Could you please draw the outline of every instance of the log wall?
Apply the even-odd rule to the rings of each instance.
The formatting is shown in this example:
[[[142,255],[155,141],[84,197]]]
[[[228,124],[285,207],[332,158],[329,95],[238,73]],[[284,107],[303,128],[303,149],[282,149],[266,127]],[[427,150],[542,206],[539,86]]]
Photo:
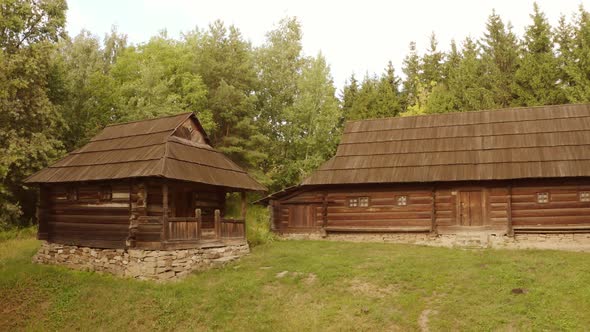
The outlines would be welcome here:
[[[428,185],[403,185],[347,186],[299,190],[272,201],[273,228],[280,233],[292,233],[324,230],[329,231],[339,231],[362,232],[383,230],[388,231],[431,231],[443,234],[451,234],[467,230],[483,230],[501,234],[511,234],[517,232],[590,231],[590,201],[585,202],[580,200],[580,193],[586,192],[590,194],[590,179],[545,179],[534,180],[441,183]],[[479,224],[475,226],[465,226],[463,221],[465,210],[464,201],[465,192],[476,192]],[[369,207],[350,207],[348,203],[350,198],[369,197]],[[550,200],[546,203],[537,203],[538,192],[547,192]],[[397,205],[396,196],[407,196],[408,202],[406,206]]]
[[[103,183],[60,185],[47,186],[45,193],[46,197],[42,198],[45,202],[42,224],[49,241],[64,244],[89,246],[105,248],[121,248],[125,246],[125,241],[128,234],[130,207],[130,184],[121,182],[113,183],[105,182]],[[101,200],[100,193],[102,187],[110,187],[112,191],[112,200]],[[77,190],[77,199],[74,195]]]

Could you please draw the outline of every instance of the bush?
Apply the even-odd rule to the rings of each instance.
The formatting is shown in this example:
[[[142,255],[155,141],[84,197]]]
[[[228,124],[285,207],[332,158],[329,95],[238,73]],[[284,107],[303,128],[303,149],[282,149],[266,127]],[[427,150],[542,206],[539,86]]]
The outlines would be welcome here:
[[[250,245],[253,246],[264,244],[270,242],[274,240],[274,234],[270,230],[270,226],[269,213],[267,208],[259,205],[250,205],[248,207],[246,219],[247,231],[247,239]]]
[[[247,208],[246,222],[247,228],[247,237],[248,243],[252,246],[260,245],[274,240],[274,236],[270,229],[269,213],[267,208],[259,205],[253,205],[249,204]],[[241,208],[241,201],[238,194],[229,194],[226,201],[225,214],[227,217],[240,218]]]

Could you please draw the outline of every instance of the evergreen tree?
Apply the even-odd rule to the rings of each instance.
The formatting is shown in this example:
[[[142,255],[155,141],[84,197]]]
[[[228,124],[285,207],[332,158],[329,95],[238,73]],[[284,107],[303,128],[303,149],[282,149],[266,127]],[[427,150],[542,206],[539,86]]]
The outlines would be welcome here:
[[[556,50],[557,56],[557,62],[559,73],[559,85],[562,91],[566,92],[573,84],[572,79],[567,73],[567,67],[573,60],[573,36],[574,34],[572,25],[566,21],[565,16],[561,15],[559,19],[558,25],[554,33],[554,43],[558,49]]]
[[[382,76],[377,86],[377,98],[374,110],[371,115],[372,118],[387,117],[397,116],[402,111],[399,90],[400,79],[395,75],[395,71],[392,62],[389,61],[384,74]]]
[[[429,46],[426,53],[422,58],[421,65],[421,71],[420,80],[423,86],[428,88],[433,87],[442,82],[443,76],[443,67],[444,53],[438,50],[438,42],[434,32],[430,35]]]
[[[581,5],[573,28],[573,37],[571,54],[566,58],[565,71],[570,80],[569,86],[566,86],[566,97],[568,102],[579,103],[590,101],[590,14]]]
[[[513,102],[512,84],[514,80],[514,76],[517,69],[518,55],[519,48],[516,36],[513,34],[511,24],[505,25],[499,15],[493,11],[486,24],[486,31],[480,43],[482,50],[482,62],[485,70],[482,82],[483,87],[491,91],[494,96],[494,107],[502,108],[510,106]]]
[[[515,73],[513,87],[517,98],[514,102],[515,105],[524,106],[547,105],[563,103],[565,100],[562,92],[558,87],[559,78],[560,74],[557,60],[553,50],[553,38],[550,26],[545,16],[539,9],[537,3],[534,3],[534,11],[531,16],[532,24],[527,27],[525,32],[522,50],[522,55],[519,66]]]
[[[352,108],[356,100],[357,96],[359,92],[359,87],[358,82],[354,74],[352,74],[349,80],[345,84],[343,88],[342,92],[340,96],[341,103],[342,115],[341,119],[339,122],[339,127],[343,127],[344,121],[350,119],[351,113]]]
[[[409,53],[403,60],[402,72],[405,74],[406,78],[403,82],[402,97],[403,95],[403,109],[407,109],[412,106],[417,104],[418,100],[420,80],[420,60],[416,48],[416,43],[411,41],[409,48]]]

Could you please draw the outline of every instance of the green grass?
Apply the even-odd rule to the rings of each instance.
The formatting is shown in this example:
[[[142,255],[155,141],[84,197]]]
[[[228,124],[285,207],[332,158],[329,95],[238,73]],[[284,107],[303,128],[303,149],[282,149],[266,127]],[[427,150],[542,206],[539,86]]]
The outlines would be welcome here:
[[[418,330],[420,317],[425,310],[430,310],[428,325],[432,330],[586,330],[590,325],[590,254],[552,251],[464,250],[388,244],[309,241],[276,241],[254,247],[252,254],[224,268],[195,274],[177,283],[161,284],[123,279],[94,273],[69,270],[61,267],[36,265],[29,262],[39,243],[31,238],[10,240],[0,243],[0,330],[110,330],[133,331],[155,330],[298,331],[331,330]],[[526,289],[525,294],[511,294],[514,288]],[[275,277],[281,271],[290,271],[283,279]]]

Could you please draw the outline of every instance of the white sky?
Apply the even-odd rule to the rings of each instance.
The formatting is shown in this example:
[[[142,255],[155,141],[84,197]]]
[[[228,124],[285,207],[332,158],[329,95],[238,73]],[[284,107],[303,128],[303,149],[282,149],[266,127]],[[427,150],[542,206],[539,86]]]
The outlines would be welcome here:
[[[144,42],[164,28],[171,37],[178,37],[179,33],[198,27],[205,28],[211,22],[218,19],[238,27],[244,36],[256,46],[264,42],[266,32],[274,28],[279,20],[286,16],[298,16],[303,28],[303,47],[306,55],[315,55],[321,50],[330,65],[335,84],[340,89],[353,72],[360,79],[367,73],[382,73],[388,61],[392,61],[399,76],[403,57],[407,54],[409,42],[416,40],[419,52],[423,52],[428,47],[428,39],[432,31],[436,32],[441,49],[447,50],[451,39],[455,39],[459,42],[469,35],[477,39],[482,35],[487,18],[494,7],[504,20],[512,23],[517,34],[521,35],[529,23],[533,5],[533,0],[498,0],[494,1],[468,0],[421,0],[387,1],[363,0],[349,1],[293,0],[289,1],[241,0],[159,0],[68,0],[67,29],[70,35],[75,35],[84,28],[101,37],[110,30],[112,25],[117,25],[120,32],[127,34],[132,43]],[[581,4],[590,10],[590,0],[537,0],[554,27],[561,13],[570,18]]]

